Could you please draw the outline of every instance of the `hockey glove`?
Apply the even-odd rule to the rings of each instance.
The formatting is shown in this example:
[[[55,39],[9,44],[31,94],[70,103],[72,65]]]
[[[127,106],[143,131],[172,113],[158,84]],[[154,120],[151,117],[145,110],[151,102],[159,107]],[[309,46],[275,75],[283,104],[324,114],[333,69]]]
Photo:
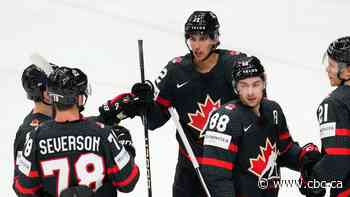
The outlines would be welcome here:
[[[311,172],[313,167],[322,157],[322,155],[318,149],[318,147],[312,143],[309,143],[304,146],[303,146],[299,155],[300,170],[303,177],[304,178],[307,180],[309,180],[309,176]]]
[[[133,85],[131,90],[132,94],[139,98],[139,99],[147,105],[148,104],[152,104],[154,99],[154,87],[150,81],[148,80],[147,80],[143,83],[137,83]]]
[[[303,146],[301,151],[299,155],[300,167],[301,176],[299,180],[302,184],[299,190],[302,194],[308,197],[320,197],[324,196],[326,192],[325,188],[319,187],[318,188],[314,187],[313,186],[314,177],[312,175],[312,169],[315,164],[322,158],[322,154],[318,150],[317,146],[312,143],[309,143],[304,146]],[[307,183],[311,181],[310,185]]]
[[[140,99],[132,94],[128,93],[124,93],[117,96],[111,100],[99,107],[100,116],[103,120],[103,123],[107,125],[112,125],[117,124],[122,120],[128,118],[132,118],[136,116],[136,115],[140,115],[144,113],[146,106]]]
[[[115,126],[114,125],[113,130],[117,137],[117,141],[124,146],[124,147],[128,152],[129,154],[135,158],[136,154],[135,148],[134,148],[132,140],[131,135],[128,129],[125,128],[120,126]]]
[[[299,189],[300,193],[306,196],[307,197],[321,197],[325,196],[326,192],[326,189],[321,187],[314,187],[316,186],[313,182],[313,180],[310,180],[309,183],[302,177],[304,176],[300,176],[299,181],[300,185]]]

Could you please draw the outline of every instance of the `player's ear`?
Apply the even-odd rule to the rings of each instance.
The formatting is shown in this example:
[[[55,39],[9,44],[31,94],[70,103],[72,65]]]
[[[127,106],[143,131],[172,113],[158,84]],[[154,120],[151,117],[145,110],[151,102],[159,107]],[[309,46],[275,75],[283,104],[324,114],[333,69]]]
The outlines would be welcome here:
[[[344,79],[350,79],[350,65],[349,65],[343,70],[344,71],[340,73],[341,78]]]

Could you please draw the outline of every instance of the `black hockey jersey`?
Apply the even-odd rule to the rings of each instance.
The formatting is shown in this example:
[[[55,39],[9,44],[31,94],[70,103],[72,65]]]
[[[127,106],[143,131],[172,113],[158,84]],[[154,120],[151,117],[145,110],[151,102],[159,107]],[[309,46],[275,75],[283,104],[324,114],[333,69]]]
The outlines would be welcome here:
[[[320,127],[320,134],[322,145],[322,149],[323,157],[313,168],[317,180],[333,181],[333,187],[331,190],[331,196],[344,197],[350,196],[350,87],[346,85],[342,85],[336,89],[326,98],[323,101],[319,106],[317,110],[317,116]],[[340,186],[343,188],[336,188]]]
[[[205,133],[203,159],[201,168],[210,191],[213,197],[232,197],[236,196],[253,197],[276,197],[278,193],[278,187],[274,186],[274,181],[280,181],[280,167],[285,166],[289,167],[295,170],[299,169],[299,165],[298,156],[301,149],[298,144],[294,143],[290,135],[284,115],[278,103],[263,98],[261,103],[259,116],[248,107],[244,105],[239,101],[233,101],[221,107],[220,109],[213,112],[207,125]]]
[[[36,113],[30,112],[25,118],[19,128],[18,128],[13,146],[13,151],[15,161],[14,161],[16,167],[16,162],[17,158],[17,157],[21,157],[22,153],[23,146],[25,142],[28,133],[36,127],[47,121],[51,119],[52,118],[48,116],[40,113]],[[15,167],[14,177],[14,181],[17,178],[18,174],[17,168]]]
[[[155,81],[159,91],[156,99],[157,105],[151,109],[148,115],[150,129],[154,129],[163,125],[169,119],[169,115],[167,108],[171,106],[175,108],[179,114],[180,122],[190,143],[199,163],[201,162],[203,134],[204,128],[208,119],[209,115],[212,110],[217,109],[223,104],[233,99],[237,98],[233,90],[231,73],[234,62],[240,57],[246,56],[235,51],[219,50],[215,50],[219,55],[218,62],[209,73],[199,73],[192,61],[192,57],[189,53],[185,56],[175,58],[162,70],[160,75]],[[182,156],[184,165],[191,166],[188,157],[181,140],[177,133],[177,139],[180,146],[180,159]]]
[[[42,193],[58,197],[63,190],[71,186],[82,185],[87,185],[96,192],[96,196],[116,196],[115,188],[123,192],[128,192],[133,189],[139,177],[139,171],[138,166],[134,163],[134,159],[117,140],[113,130],[96,121],[89,119],[82,119],[76,121],[60,123],[53,121],[49,121],[32,131],[25,143],[22,157],[18,159],[19,163],[18,168],[21,172],[15,184],[15,191],[20,194],[29,196]],[[106,191],[105,185],[114,187],[106,187],[111,191]]]

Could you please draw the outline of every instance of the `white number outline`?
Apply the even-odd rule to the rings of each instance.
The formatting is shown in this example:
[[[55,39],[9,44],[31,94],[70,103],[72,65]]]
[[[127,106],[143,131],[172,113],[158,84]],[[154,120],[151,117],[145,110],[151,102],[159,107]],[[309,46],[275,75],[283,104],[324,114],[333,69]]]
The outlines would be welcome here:
[[[56,197],[59,197],[61,191],[69,187],[70,176],[71,170],[69,161],[67,157],[61,157],[63,158],[58,158],[41,161],[40,164],[42,172],[44,178],[54,176],[56,177]],[[95,181],[89,183],[87,186],[95,186],[95,188],[90,188],[95,191],[102,186],[102,182],[105,176],[105,172],[106,172],[103,158],[97,154],[91,153],[87,153],[85,154],[81,154],[78,159],[74,160],[74,173],[77,177],[78,181],[78,185],[82,181],[84,181],[79,173],[81,169],[77,170],[77,165],[81,159],[92,155],[100,160],[91,160],[95,163],[87,162],[84,168],[88,174],[91,174],[92,172],[87,172],[87,165],[91,164],[94,165],[94,170],[92,171],[96,173],[96,162],[102,166],[102,176],[97,177]],[[65,181],[63,179],[66,175]]]

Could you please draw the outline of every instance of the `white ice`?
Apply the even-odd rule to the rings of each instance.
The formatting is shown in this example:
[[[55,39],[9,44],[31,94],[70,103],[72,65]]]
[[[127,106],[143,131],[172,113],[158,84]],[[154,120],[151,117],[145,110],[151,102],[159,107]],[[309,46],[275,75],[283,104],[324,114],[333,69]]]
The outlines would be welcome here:
[[[17,128],[25,116],[30,111],[32,104],[26,100],[20,81],[22,70],[30,64],[29,55],[34,52],[38,52],[51,61],[59,65],[76,66],[86,71],[93,86],[93,95],[89,98],[85,114],[96,114],[98,105],[117,94],[128,91],[132,84],[140,80],[137,45],[137,39],[144,39],[146,78],[153,79],[172,57],[184,55],[187,51],[183,37],[184,22],[193,11],[200,9],[212,10],[218,15],[221,25],[221,48],[236,49],[258,56],[266,67],[268,75],[268,94],[270,98],[279,102],[282,106],[287,117],[292,136],[303,145],[308,142],[320,144],[318,127],[315,112],[319,103],[332,90],[329,86],[324,67],[321,63],[323,53],[331,41],[341,36],[349,35],[350,2],[346,0],[327,1],[323,0],[254,0],[188,1],[182,0],[172,1],[156,0],[142,1],[130,0],[126,1],[116,0],[15,0],[7,1],[3,0],[0,4],[0,53],[2,53],[0,68],[1,130],[0,149],[2,160],[0,168],[1,181],[0,193],[5,196],[16,196],[11,188],[13,169],[12,145]],[[171,122],[162,128],[150,133],[152,181],[153,196],[171,196],[172,185],[175,164],[177,160],[177,146],[174,126]],[[137,151],[137,162],[141,167],[141,178],[134,191],[129,194],[120,194],[120,196],[147,196],[143,129],[140,121],[136,118],[122,123],[132,131]],[[290,188],[284,187],[279,196],[301,196],[296,187]],[[283,169],[283,179],[298,179],[298,173]]]

